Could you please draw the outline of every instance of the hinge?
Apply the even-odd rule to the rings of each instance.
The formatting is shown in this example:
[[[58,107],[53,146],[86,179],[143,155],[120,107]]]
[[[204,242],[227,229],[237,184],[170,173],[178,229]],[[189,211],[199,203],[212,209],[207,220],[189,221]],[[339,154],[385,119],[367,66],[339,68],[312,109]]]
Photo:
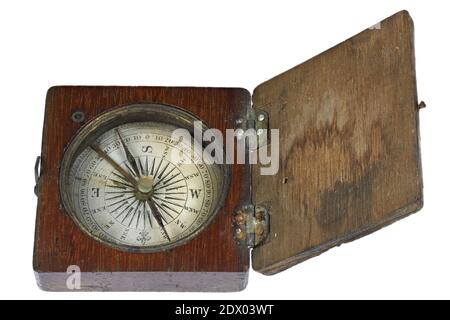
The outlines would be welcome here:
[[[267,112],[258,109],[254,107],[250,107],[246,110],[246,114],[241,118],[236,121],[239,130],[241,130],[237,135],[238,138],[246,136],[247,137],[252,135],[249,129],[253,131],[253,135],[256,135],[257,141],[256,139],[257,145],[252,148],[257,149],[263,146],[269,142],[269,136],[268,132],[269,128],[269,116]],[[248,146],[251,148],[253,146]]]
[[[250,204],[241,207],[235,211],[234,218],[234,233],[235,239],[239,242],[245,242],[248,248],[254,248],[262,244],[268,235],[269,229],[269,214],[266,207]]]

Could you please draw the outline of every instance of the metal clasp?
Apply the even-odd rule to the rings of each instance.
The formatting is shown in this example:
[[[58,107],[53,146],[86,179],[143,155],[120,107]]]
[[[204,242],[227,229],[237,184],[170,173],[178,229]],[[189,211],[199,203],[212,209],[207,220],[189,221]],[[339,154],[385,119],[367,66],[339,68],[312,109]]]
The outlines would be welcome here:
[[[38,196],[39,182],[41,171],[41,157],[39,156],[37,156],[35,163],[34,169],[35,183],[34,192],[36,196]]]

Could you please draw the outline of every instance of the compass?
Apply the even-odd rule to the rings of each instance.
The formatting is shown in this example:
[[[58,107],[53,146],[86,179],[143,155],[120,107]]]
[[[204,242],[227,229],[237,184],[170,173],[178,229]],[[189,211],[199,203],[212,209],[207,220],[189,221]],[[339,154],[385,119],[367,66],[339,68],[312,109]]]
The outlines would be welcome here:
[[[47,93],[41,153],[37,159],[35,168],[37,208],[33,266],[39,288],[52,291],[240,291],[247,286],[250,268],[265,275],[275,274],[342,244],[366,235],[420,210],[423,205],[418,119],[419,111],[424,105],[417,100],[412,19],[406,11],[402,11],[309,60],[258,85],[251,93],[243,88],[118,86],[58,86],[50,88]]]
[[[121,107],[103,114],[81,129],[68,146],[62,162],[60,191],[65,208],[80,228],[88,235],[105,244],[124,250],[146,252],[168,249],[186,241],[204,229],[218,211],[227,193],[229,170],[226,165],[212,164],[210,160],[203,157],[201,142],[196,142],[192,136],[188,141],[174,140],[172,135],[175,130],[184,128],[198,119],[188,113],[171,106],[154,104],[141,104]]]

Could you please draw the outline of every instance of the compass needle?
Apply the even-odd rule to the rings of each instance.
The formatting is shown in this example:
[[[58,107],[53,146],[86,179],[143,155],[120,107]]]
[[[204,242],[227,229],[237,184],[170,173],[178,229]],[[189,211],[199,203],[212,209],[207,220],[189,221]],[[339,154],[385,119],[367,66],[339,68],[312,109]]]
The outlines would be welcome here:
[[[120,130],[116,128],[116,131],[122,146],[125,152],[127,160],[131,165],[134,172],[137,177],[140,177],[139,169],[135,159],[131,153],[127,145],[124,141],[119,131]]]
[[[136,185],[136,180],[125,170],[115,161],[105,152],[97,145],[93,143],[89,145],[91,149],[93,149],[99,156],[105,160],[111,165],[120,173],[121,173],[124,178],[130,183],[134,186]]]
[[[164,225],[163,220],[164,219],[161,215],[154,202],[151,198],[147,200],[150,207],[151,211],[152,214],[155,219],[160,227],[163,231],[168,240],[171,241],[167,231]]]
[[[163,204],[160,205],[155,202],[155,203],[157,206],[159,208],[165,213],[172,219],[174,219],[174,215],[173,217],[169,212],[168,213],[166,209],[163,208],[168,206],[165,205]],[[175,214],[177,214],[179,213],[175,211]],[[173,210],[172,208],[171,210]]]

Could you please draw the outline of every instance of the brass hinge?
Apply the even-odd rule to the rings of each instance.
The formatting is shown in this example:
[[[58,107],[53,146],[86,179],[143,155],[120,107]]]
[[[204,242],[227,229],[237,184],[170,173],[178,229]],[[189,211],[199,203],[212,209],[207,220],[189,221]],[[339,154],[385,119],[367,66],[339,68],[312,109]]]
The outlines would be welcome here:
[[[234,218],[234,236],[237,241],[246,243],[247,247],[254,248],[262,244],[268,235],[269,229],[269,214],[266,207],[250,204],[241,207],[235,211]]]

